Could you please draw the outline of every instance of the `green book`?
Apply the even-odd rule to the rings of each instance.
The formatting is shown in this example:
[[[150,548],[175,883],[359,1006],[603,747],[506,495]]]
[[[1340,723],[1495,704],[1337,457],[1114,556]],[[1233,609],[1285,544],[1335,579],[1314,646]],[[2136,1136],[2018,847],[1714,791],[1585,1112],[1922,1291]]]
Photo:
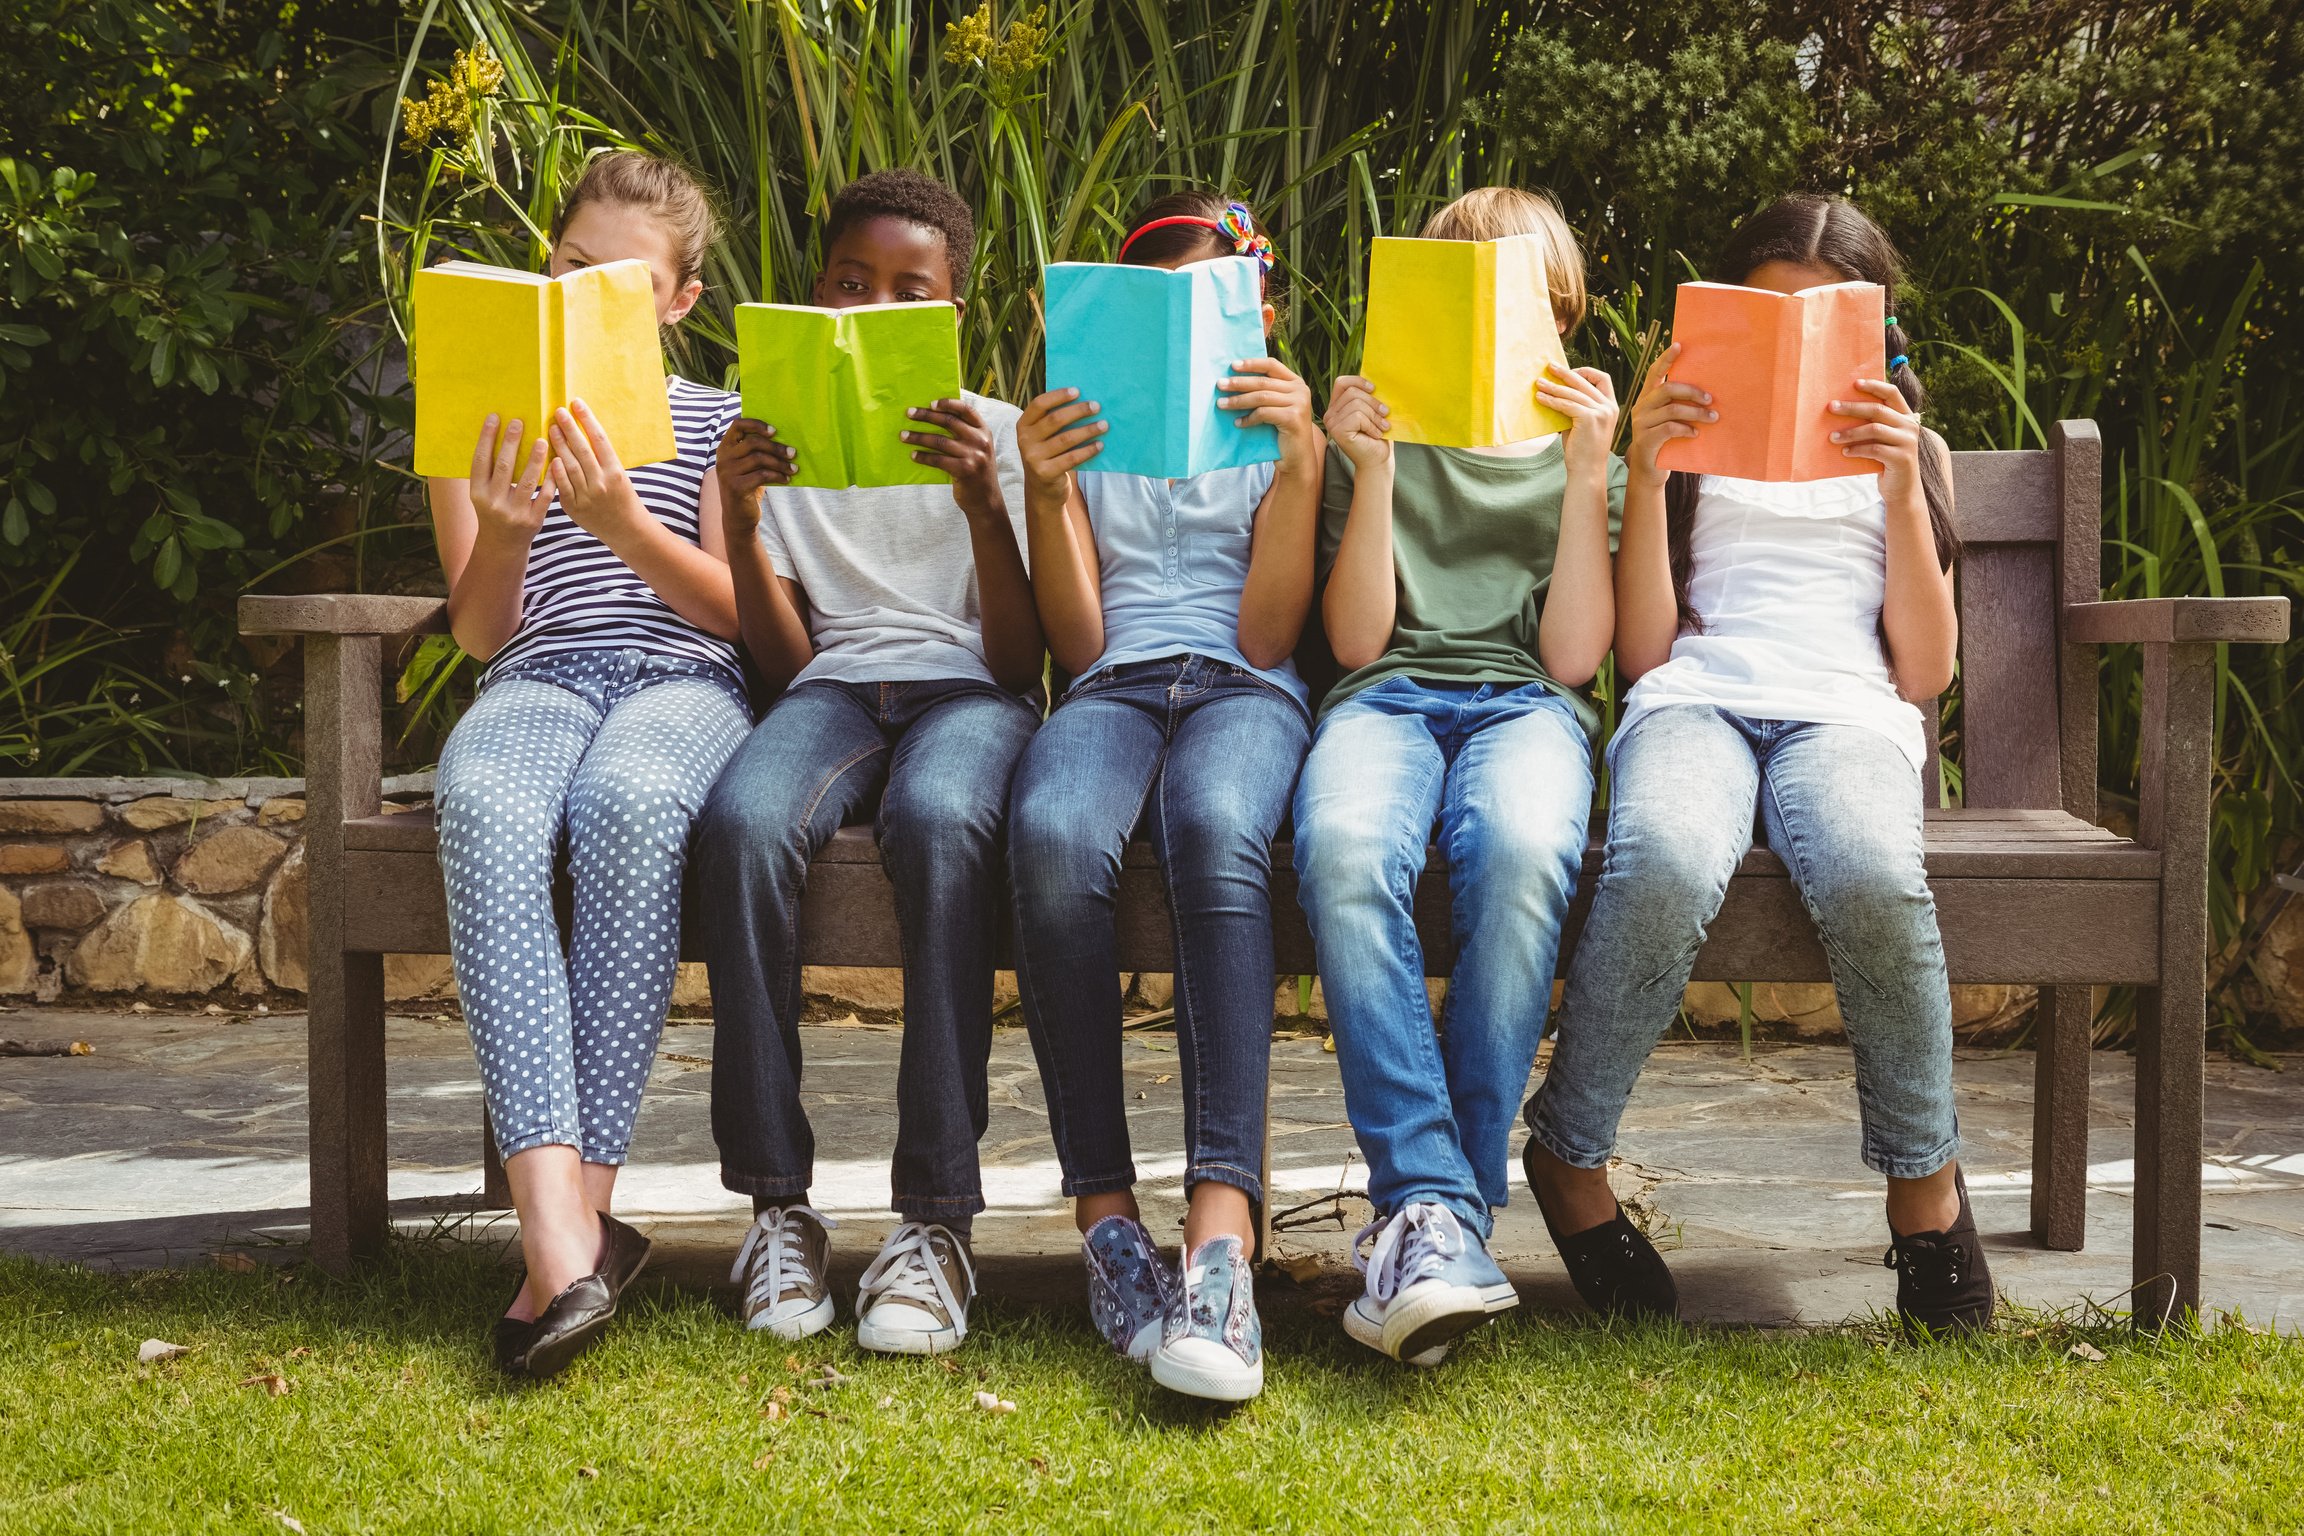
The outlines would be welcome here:
[[[909,410],[961,396],[956,307],[948,302],[913,302],[839,309],[750,303],[735,308],[743,414],[775,427],[778,440],[797,451],[796,486],[834,488],[949,483],[949,475],[914,461],[901,432],[936,429],[908,418]]]

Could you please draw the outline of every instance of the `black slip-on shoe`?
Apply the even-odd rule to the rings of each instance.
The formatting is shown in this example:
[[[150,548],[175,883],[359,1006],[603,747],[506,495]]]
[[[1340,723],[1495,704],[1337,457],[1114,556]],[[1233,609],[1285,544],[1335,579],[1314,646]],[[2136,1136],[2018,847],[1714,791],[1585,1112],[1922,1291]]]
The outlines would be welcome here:
[[[607,1276],[596,1272],[574,1282],[557,1294],[535,1321],[534,1334],[522,1360],[526,1376],[540,1381],[554,1376],[584,1351],[616,1316],[616,1298]]]
[[[492,1351],[495,1367],[508,1377],[526,1377],[525,1355],[534,1338],[537,1326],[536,1320],[520,1320],[499,1314],[493,1327]],[[525,1286],[527,1277],[523,1273],[515,1292],[514,1301]]]
[[[645,1267],[652,1250],[652,1241],[632,1227],[605,1213],[600,1214],[603,1231],[603,1253],[599,1272],[607,1281],[613,1296],[619,1300],[627,1287]]]
[[[1676,1284],[1665,1261],[1649,1239],[1630,1222],[1619,1202],[1612,1220],[1573,1235],[1563,1235],[1544,1207],[1536,1188],[1535,1143],[1532,1137],[1523,1155],[1524,1172],[1541,1217],[1580,1298],[1596,1313],[1604,1317],[1649,1321],[1677,1320],[1679,1313]]]
[[[1977,1233],[1963,1174],[1956,1171],[1955,1184],[1959,1199],[1958,1217],[1950,1228],[1904,1236],[1895,1235],[1882,1263],[1898,1273],[1897,1310],[1907,1332],[1938,1335],[1979,1331],[1989,1324],[1995,1305],[1995,1295],[1985,1255]]]

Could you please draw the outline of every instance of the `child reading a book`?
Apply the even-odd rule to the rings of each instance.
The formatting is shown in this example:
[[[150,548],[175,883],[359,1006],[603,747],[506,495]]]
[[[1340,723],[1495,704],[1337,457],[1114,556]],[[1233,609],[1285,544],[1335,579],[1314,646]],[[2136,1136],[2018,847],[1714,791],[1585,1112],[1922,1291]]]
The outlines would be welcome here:
[[[1857,474],[1789,483],[1658,471],[1662,444],[1701,437],[1726,402],[1672,373],[1677,347],[1657,359],[1635,404],[1617,586],[1617,674],[1633,684],[1611,749],[1612,789],[1604,873],[1567,982],[1559,1043],[1542,1086],[1528,1105],[1527,1175],[1580,1295],[1606,1314],[1672,1315],[1677,1292],[1660,1256],[1614,1202],[1606,1172],[1627,1098],[1652,1047],[1673,1018],[1704,935],[1759,821],[1818,925],[1854,1051],[1864,1163],[1883,1175],[1899,1313],[1933,1330],[1980,1327],[1992,1312],[1993,1290],[1958,1165],[1947,974],[1922,857],[1924,706],[1950,682],[1957,648],[1949,462],[1941,440],[1921,426],[1922,392],[1894,318],[1888,320],[1888,379],[1852,377],[1840,383],[1833,440]],[[1893,291],[1898,258],[1886,236],[1849,202],[1796,195],[1747,220],[1731,237],[1719,267],[1725,281],[1784,293],[1859,279]]]
[[[1019,981],[1064,1177],[1084,1243],[1092,1318],[1111,1344],[1176,1392],[1235,1402],[1259,1393],[1264,1369],[1251,1278],[1275,978],[1269,859],[1309,736],[1308,693],[1290,658],[1309,609],[1323,450],[1306,385],[1277,358],[1231,358],[1219,403],[1239,425],[1277,428],[1280,458],[1170,479],[1096,469],[1108,422],[1078,388],[1053,389],[1032,401],[1019,424],[1035,594],[1054,661],[1078,679],[1023,756],[1010,799]],[[1115,908],[1123,850],[1141,825],[1161,864],[1176,936],[1176,1008],[1188,1195],[1181,1265],[1172,1268],[1140,1218],[1126,1121]],[[1249,257],[1263,269],[1265,328],[1274,317],[1270,246],[1244,205],[1190,190],[1160,198],[1138,214],[1120,248],[1120,262],[1166,268]]]
[[[1606,655],[1614,619],[1609,560],[1624,468],[1609,450],[1618,407],[1605,372],[1552,368],[1536,384],[1542,403],[1569,419],[1569,430],[1481,451],[1388,441],[1385,405],[1361,376],[1338,379],[1325,418],[1330,439],[1320,547],[1325,631],[1343,675],[1327,700],[1294,800],[1294,850],[1301,903],[1313,933],[1349,1116],[1367,1163],[1375,1218],[1355,1244],[1366,1287],[1344,1314],[1350,1336],[1395,1358],[1437,1364],[1450,1340],[1517,1302],[1513,1288],[1485,1251],[1494,1208],[1507,1203],[1508,1134],[1544,1028],[1560,932],[1579,874],[1592,792],[1593,706],[1580,694]],[[1551,200],[1511,188],[1474,190],[1432,216],[1425,239],[1494,240],[1539,233],[1549,303],[1560,333],[1571,334],[1586,312],[1582,260],[1575,238]],[[1436,1028],[1411,901],[1436,822],[1450,877],[1456,959]]]
[[[897,1083],[892,1206],[903,1218],[864,1273],[857,1302],[857,1342],[872,1351],[937,1354],[961,1343],[974,1290],[970,1220],[984,1206],[976,1146],[986,1124],[994,951],[1003,917],[1002,852],[1009,778],[1040,717],[1024,696],[1041,678],[1043,643],[1022,553],[1024,501],[1011,406],[970,394],[910,408],[912,458],[949,475],[949,482],[826,489],[789,485],[795,463],[834,445],[782,441],[771,422],[739,420],[719,447],[721,506],[745,645],[763,679],[783,695],[736,753],[704,810],[698,869],[716,1027],[711,1109],[725,1186],[752,1197],[757,1215],[734,1264],[746,1326],[791,1340],[832,1322],[825,1218],[808,1205],[815,1144],[800,1096],[802,980],[799,907],[810,860],[844,823],[872,813],[903,936],[905,1021]],[[831,201],[813,302],[823,308],[962,299],[975,236],[971,212],[952,191],[920,173],[891,169],[853,180]]]
[[[486,666],[478,695],[443,746],[436,789],[453,963],[498,1148],[511,1186],[528,1271],[494,1334],[496,1362],[512,1375],[551,1376],[598,1334],[648,1253],[648,1241],[607,1213],[673,988],[689,825],[751,720],[734,646],[739,617],[719,527],[713,453],[737,400],[674,375],[665,379],[678,453],[672,460],[627,469],[581,399],[544,421],[480,421],[469,477],[428,482],[454,638]],[[676,325],[695,303],[714,218],[704,189],[676,164],[621,151],[591,160],[551,224],[551,273],[635,257],[648,263],[659,323]],[[565,954],[551,898],[555,856],[564,845],[575,894]]]

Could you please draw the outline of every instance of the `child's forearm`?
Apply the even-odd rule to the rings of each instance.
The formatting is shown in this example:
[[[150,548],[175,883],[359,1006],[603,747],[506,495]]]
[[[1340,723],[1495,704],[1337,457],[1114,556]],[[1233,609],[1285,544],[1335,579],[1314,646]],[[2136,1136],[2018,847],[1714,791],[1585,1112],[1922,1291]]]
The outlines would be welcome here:
[[[604,540],[616,556],[641,577],[665,602],[690,623],[724,639],[737,638],[741,628],[729,566],[697,545],[678,536],[652,515],[644,515],[615,530]]]
[[[1236,635],[1242,656],[1256,667],[1276,667],[1294,651],[1309,613],[1314,579],[1314,554],[1323,477],[1320,445],[1316,443],[1309,462],[1284,462],[1254,519],[1249,568],[1243,590]]]
[[[1349,672],[1375,662],[1390,645],[1396,620],[1398,595],[1392,548],[1393,470],[1387,463],[1359,468],[1345,528],[1322,601],[1323,619],[1330,646],[1340,667]]]
[[[1068,476],[1062,496],[1027,493],[1027,534],[1031,555],[1030,587],[1048,653],[1067,672],[1077,676],[1085,673],[1102,653],[1104,644],[1100,589],[1095,573],[1098,557],[1072,506],[1076,493]]]
[[[1032,587],[1005,508],[995,505],[987,516],[968,518],[974,556],[986,666],[998,684],[1011,692],[1024,692],[1041,678],[1045,645]]]
[[[1572,465],[1563,501],[1552,572],[1539,622],[1538,656],[1548,674],[1560,683],[1579,688],[1591,682],[1610,648],[1615,624],[1615,608],[1607,538],[1607,462],[1604,456],[1594,465]]]
[[[791,600],[755,533],[730,529],[728,566],[741,641],[770,693],[781,692],[814,657],[814,646],[804,620]]]
[[[461,649],[483,663],[503,647],[518,630],[523,614],[525,575],[529,549],[527,541],[481,534],[475,539],[461,569],[451,580],[448,610],[451,633]]]
[[[1911,496],[1890,501],[1886,523],[1886,580],[1881,623],[1898,692],[1909,701],[1918,702],[1933,698],[1950,685],[1956,663],[1958,626],[1953,578],[1937,559],[1933,530],[1923,494],[1916,487]]]
[[[1618,549],[1614,563],[1614,647],[1619,685],[1627,685],[1667,660],[1678,634],[1679,618],[1671,574],[1664,477],[1634,473],[1626,485]]]

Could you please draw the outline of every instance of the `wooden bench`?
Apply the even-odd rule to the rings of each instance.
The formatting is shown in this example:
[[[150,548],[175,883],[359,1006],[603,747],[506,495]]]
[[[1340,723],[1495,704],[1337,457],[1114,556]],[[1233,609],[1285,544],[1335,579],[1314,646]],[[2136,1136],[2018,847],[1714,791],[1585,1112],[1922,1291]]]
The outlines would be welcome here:
[[[2286,638],[2287,604],[2279,598],[2100,601],[2100,444],[2093,422],[2060,422],[2048,450],[1955,454],[1958,520],[1967,553],[1959,573],[1962,708],[1957,747],[1963,806],[1928,811],[1926,857],[1954,982],[2039,984],[2031,1228],[2047,1247],[2076,1251],[2083,1244],[2092,985],[2134,984],[2139,990],[2133,1267],[2137,1316],[2162,1317],[2199,1304],[2207,872],[2214,646]],[[339,1271],[383,1245],[387,1223],[383,955],[447,952],[445,905],[430,816],[380,815],[383,638],[443,627],[443,605],[433,599],[371,596],[246,596],[239,606],[243,632],[304,637],[310,935],[309,1037],[312,1245],[318,1263]],[[1826,981],[1826,959],[1779,859],[1758,849],[1745,860],[1695,965],[1699,980]],[[845,829],[813,865],[803,908],[803,960],[819,966],[896,967],[902,960],[891,895],[867,829]],[[2144,646],[2143,763],[2137,836],[2122,838],[2094,825],[2098,776],[2098,647],[2119,641]],[[1126,859],[1120,910],[1122,966],[1157,973],[1173,969],[1170,928],[1150,851],[1138,845]],[[1316,965],[1285,848],[1274,857],[1279,970],[1310,974]],[[1417,891],[1417,919],[1432,974],[1451,966],[1446,875],[1434,858]],[[1598,829],[1561,961],[1564,969],[1598,869]],[[504,1200],[490,1148],[491,1197]]]

